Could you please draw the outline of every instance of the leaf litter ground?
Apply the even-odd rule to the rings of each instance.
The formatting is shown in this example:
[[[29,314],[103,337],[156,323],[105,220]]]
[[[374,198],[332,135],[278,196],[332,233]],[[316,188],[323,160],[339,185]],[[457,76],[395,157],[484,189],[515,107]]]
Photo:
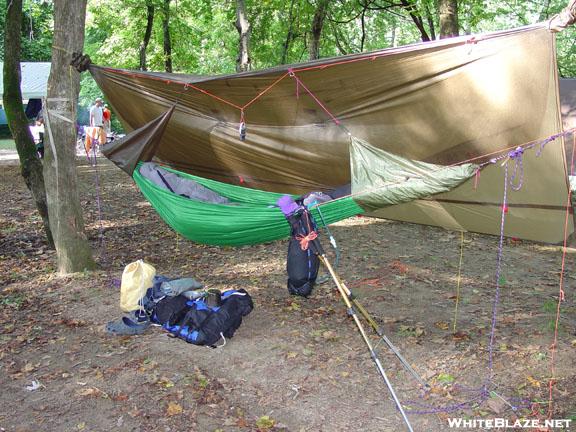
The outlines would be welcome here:
[[[79,180],[88,236],[98,256],[101,270],[65,277],[54,276],[55,255],[44,242],[40,223],[17,167],[3,167],[0,178],[3,203],[0,214],[0,355],[0,430],[13,431],[402,431],[405,427],[331,281],[320,285],[309,299],[290,297],[285,287],[286,241],[240,248],[221,248],[198,245],[177,237],[158,217],[127,176],[108,162],[99,161],[102,222],[98,220],[93,167],[79,163]],[[461,403],[471,396],[461,389],[480,386],[487,376],[489,336],[498,238],[468,233],[464,236],[461,288],[456,327],[454,332],[455,306],[461,235],[438,228],[365,218],[351,218],[332,227],[343,254],[337,270],[419,374],[432,384],[432,391],[425,394],[384,345],[373,340],[400,399],[438,408]],[[494,350],[493,388],[498,393],[479,406],[468,406],[453,413],[409,414],[416,431],[445,431],[448,417],[483,418],[536,418],[546,414],[561,255],[559,248],[527,242],[507,240],[504,247],[502,291]],[[253,297],[256,307],[224,349],[212,350],[169,338],[157,327],[138,337],[111,337],[102,329],[107,321],[120,317],[118,283],[124,266],[140,257],[156,267],[158,274],[174,277],[192,276],[217,289],[245,288]],[[566,300],[563,304],[555,363],[554,418],[576,418],[576,304],[574,300],[574,253],[567,254]],[[520,405],[520,400],[533,402],[530,407],[515,411],[507,404]]]

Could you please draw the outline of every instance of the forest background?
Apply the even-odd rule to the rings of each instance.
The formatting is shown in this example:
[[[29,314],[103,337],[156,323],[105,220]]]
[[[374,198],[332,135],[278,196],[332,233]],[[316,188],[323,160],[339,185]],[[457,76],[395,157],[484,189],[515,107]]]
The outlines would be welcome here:
[[[441,35],[442,15],[454,28],[451,33],[463,35],[513,28],[547,20],[566,6],[565,0],[311,0],[220,0],[89,0],[84,51],[96,64],[120,68],[206,75],[223,74],[245,69],[261,69],[281,64],[296,63],[312,59],[357,53],[437,39]],[[22,61],[50,61],[53,34],[53,2],[48,0],[24,0],[22,31]],[[557,35],[558,68],[560,77],[576,77],[576,37],[574,27]],[[101,94],[91,76],[84,73],[81,85],[80,106],[86,108]],[[6,3],[0,2],[0,21],[5,19]],[[243,34],[247,58],[241,60]],[[115,130],[122,129],[118,121],[114,123]]]

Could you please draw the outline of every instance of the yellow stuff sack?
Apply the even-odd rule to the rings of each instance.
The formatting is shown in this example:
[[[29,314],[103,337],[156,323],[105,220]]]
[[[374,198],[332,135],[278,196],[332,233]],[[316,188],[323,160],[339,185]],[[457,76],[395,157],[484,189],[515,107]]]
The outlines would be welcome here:
[[[122,276],[120,294],[120,306],[123,311],[128,312],[141,309],[141,302],[148,288],[152,287],[153,283],[153,278],[157,272],[152,265],[146,263],[142,260],[138,260],[127,265],[124,270]]]

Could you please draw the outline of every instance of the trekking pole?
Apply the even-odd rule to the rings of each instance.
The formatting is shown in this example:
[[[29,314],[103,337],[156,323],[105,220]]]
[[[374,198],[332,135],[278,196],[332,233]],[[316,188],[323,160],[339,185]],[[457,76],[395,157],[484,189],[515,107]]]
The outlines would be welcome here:
[[[420,376],[405,359],[398,350],[383,332],[381,328],[378,324],[361,303],[357,300],[352,292],[334,271],[335,277],[336,277],[350,300],[356,307],[377,334],[386,344],[393,353],[399,360],[408,372],[410,372],[419,383],[426,388],[430,388],[430,385],[423,380]]]
[[[390,392],[395,403],[402,416],[405,423],[409,431],[413,432],[413,429],[401,404],[396,394],[390,381],[387,376],[381,363],[375,351],[354,308],[354,307],[334,270],[329,262],[326,258],[318,242],[314,242],[317,249],[319,258],[326,267],[331,275],[344,302],[348,309],[348,313],[353,319],[364,340],[369,350],[371,357]]]

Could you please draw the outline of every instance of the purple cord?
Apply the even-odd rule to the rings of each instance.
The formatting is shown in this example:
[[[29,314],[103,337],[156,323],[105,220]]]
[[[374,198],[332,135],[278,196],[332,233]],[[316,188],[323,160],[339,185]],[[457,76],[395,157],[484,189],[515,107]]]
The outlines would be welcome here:
[[[96,147],[94,144],[93,148],[94,162],[90,164],[94,167],[95,177],[95,184],[97,208],[98,213],[99,229],[99,257],[103,262],[106,259],[102,218],[100,191],[99,176],[96,151]]]
[[[498,250],[497,254],[496,285],[492,311],[491,327],[489,339],[489,355],[488,374],[482,387],[478,389],[467,389],[463,387],[464,391],[470,393],[478,393],[477,396],[467,401],[438,408],[433,407],[414,401],[407,402],[415,406],[425,408],[424,410],[412,410],[408,412],[411,414],[433,414],[453,412],[467,407],[471,407],[475,404],[480,405],[486,401],[490,396],[489,388],[492,386],[493,372],[493,363],[495,332],[500,295],[503,248],[505,217],[507,210],[508,186],[509,181],[508,170],[508,163],[505,163],[503,200],[501,216],[500,233]],[[498,158],[490,160],[490,163],[494,163],[499,159],[509,158],[515,161],[514,173],[510,180],[510,185],[514,191],[520,190],[523,184],[523,173],[522,158],[524,149],[520,147]],[[519,183],[514,185],[516,175],[519,175]],[[519,407],[512,407],[515,412]]]
[[[449,413],[453,412],[476,405],[481,405],[488,397],[483,393],[479,393],[476,397],[464,402],[460,403],[437,408],[421,403],[414,401],[408,401],[415,406],[423,408],[422,410],[410,410],[406,412],[409,414],[414,414],[421,415],[430,414]]]
[[[514,191],[518,191],[522,188],[523,182],[523,155],[524,149],[521,147],[517,147],[515,150],[510,152],[509,155],[510,159],[514,160],[514,170],[510,179],[510,185]],[[519,175],[519,179],[517,184],[515,185],[517,175]]]
[[[504,163],[505,169],[504,188],[499,243],[497,255],[496,284],[496,289],[493,303],[490,335],[489,342],[489,360],[487,376],[482,388],[468,388],[456,385],[453,388],[459,388],[466,393],[477,394],[472,399],[459,403],[437,408],[414,400],[407,401],[403,404],[424,408],[420,410],[410,410],[407,414],[428,414],[449,413],[468,407],[478,406],[482,404],[491,396],[489,388],[493,386],[493,361],[495,332],[498,308],[500,297],[500,281],[502,266],[503,246],[505,217],[507,210],[508,186],[509,181],[513,190],[518,191],[523,187],[523,154],[526,149],[532,148],[539,144],[536,156],[539,157],[546,144],[562,136],[574,133],[574,128],[551,136],[540,142],[517,148],[509,153],[493,158],[479,165],[479,169],[490,164],[494,164],[501,160],[509,158],[515,161],[513,173],[509,180],[508,171],[508,162]],[[509,400],[515,402],[515,406],[511,406],[513,411],[517,411],[521,408],[526,408],[530,406],[530,401],[518,398],[513,398]],[[518,175],[518,184],[514,184]]]
[[[497,315],[500,293],[500,281],[502,262],[503,248],[504,228],[507,200],[508,172],[508,163],[505,167],[503,203],[502,208],[499,243],[497,257],[496,280],[496,288],[493,305],[491,327],[489,343],[489,366],[488,375],[483,389],[486,391],[488,387],[492,382],[493,370],[493,352],[495,333]]]
[[[479,164],[479,167],[482,168],[488,165],[496,163],[507,158],[515,158],[520,155],[526,150],[539,146],[536,155],[538,157],[540,156],[545,146],[549,143],[561,137],[572,134],[575,132],[574,128],[557,134],[552,135],[541,141],[519,147],[512,151],[501,155]]]

